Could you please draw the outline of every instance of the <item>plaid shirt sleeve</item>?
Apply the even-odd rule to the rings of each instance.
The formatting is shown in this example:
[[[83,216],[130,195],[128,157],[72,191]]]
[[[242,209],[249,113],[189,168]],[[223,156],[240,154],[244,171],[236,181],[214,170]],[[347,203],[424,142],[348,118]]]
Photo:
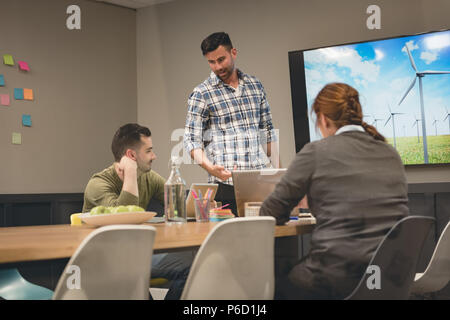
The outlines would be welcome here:
[[[262,135],[262,143],[268,143],[277,141],[276,134],[272,122],[272,117],[270,107],[266,97],[266,94],[264,89],[261,84],[261,89],[263,96],[261,103],[260,123],[259,124],[260,135]]]
[[[188,102],[188,108],[185,127],[184,140],[184,145],[186,152],[190,155],[191,151],[195,149],[203,149],[203,131],[207,128],[209,121],[209,110],[201,92],[194,90],[189,97]]]

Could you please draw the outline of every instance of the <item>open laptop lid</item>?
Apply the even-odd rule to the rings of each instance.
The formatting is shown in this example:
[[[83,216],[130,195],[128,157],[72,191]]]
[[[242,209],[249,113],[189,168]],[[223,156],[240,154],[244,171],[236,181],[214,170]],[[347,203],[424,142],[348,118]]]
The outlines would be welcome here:
[[[232,171],[232,176],[236,201],[239,218],[245,216],[245,202],[263,202],[273,191],[276,185],[287,170],[286,168],[281,168],[279,169],[244,170],[236,171]]]

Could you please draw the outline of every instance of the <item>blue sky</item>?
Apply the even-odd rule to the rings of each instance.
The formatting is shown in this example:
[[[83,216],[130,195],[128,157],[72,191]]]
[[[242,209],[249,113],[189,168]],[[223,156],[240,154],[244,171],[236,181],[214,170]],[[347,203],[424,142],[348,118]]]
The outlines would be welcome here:
[[[374,119],[382,119],[377,121],[377,128],[386,137],[393,137],[392,121],[385,124],[390,114],[388,105],[394,113],[405,113],[395,116],[396,137],[411,136],[417,136],[417,129],[413,125],[416,117],[421,119],[419,87],[418,78],[415,85],[399,107],[398,103],[414,79],[415,75],[405,48],[407,44],[418,70],[450,71],[450,31],[444,31],[420,35],[348,45],[304,51],[306,87],[309,111],[314,98],[323,86],[331,82],[343,82],[351,85],[359,91],[363,112],[366,116],[364,120],[370,124],[374,124]],[[447,113],[446,108],[450,113],[450,73],[439,75],[427,75],[422,79],[423,87],[427,136],[434,135],[450,134],[449,119],[444,120]],[[319,139],[314,124],[310,122],[311,141]],[[419,122],[419,134],[422,135],[421,123]],[[432,124],[437,119],[436,125]]]

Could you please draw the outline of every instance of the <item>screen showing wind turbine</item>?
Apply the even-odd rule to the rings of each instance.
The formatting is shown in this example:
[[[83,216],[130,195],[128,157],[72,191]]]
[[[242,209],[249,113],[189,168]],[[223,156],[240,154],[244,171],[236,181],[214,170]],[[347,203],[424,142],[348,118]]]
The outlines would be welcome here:
[[[365,122],[374,126],[399,153],[404,164],[437,164],[450,163],[450,30],[436,32],[321,48],[290,52],[291,89],[297,152],[306,142],[321,139],[320,131],[316,128],[314,115],[311,111],[312,104],[319,91],[327,84],[333,82],[341,82],[349,84],[359,91]]]

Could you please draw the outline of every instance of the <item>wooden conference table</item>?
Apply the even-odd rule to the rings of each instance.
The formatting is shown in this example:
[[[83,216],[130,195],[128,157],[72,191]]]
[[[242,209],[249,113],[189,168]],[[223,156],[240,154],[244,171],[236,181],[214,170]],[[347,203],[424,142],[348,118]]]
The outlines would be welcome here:
[[[0,228],[0,264],[7,263],[13,263],[29,261],[58,259],[65,258],[70,258],[76,250],[84,238],[97,228],[86,226],[54,225],[43,225],[41,226],[12,227]],[[183,225],[147,224],[153,226],[157,229],[154,247],[154,253],[178,250],[184,250],[199,247],[217,222],[206,222],[201,223],[193,222],[189,222]],[[298,223],[275,227],[275,238],[298,236],[303,234],[312,232],[314,225]]]

